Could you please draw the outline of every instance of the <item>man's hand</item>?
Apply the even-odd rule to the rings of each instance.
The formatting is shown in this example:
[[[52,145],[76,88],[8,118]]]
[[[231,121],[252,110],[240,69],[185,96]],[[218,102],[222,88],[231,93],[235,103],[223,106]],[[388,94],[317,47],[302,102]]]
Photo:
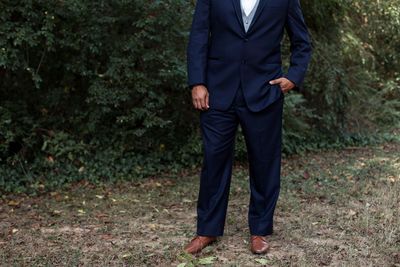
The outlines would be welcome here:
[[[284,93],[290,90],[296,86],[293,82],[286,78],[277,78],[279,79],[272,80],[268,83],[273,84],[280,84],[283,93]]]
[[[195,85],[192,90],[192,99],[194,107],[203,111],[208,109],[209,107],[209,95],[208,91],[204,85]]]

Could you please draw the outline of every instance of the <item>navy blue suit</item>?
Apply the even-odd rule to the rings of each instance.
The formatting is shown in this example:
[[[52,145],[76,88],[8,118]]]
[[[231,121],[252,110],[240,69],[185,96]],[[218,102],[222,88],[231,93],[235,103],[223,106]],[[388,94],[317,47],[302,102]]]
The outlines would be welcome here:
[[[282,112],[284,97],[280,85],[269,85],[270,80],[285,77],[295,83],[295,90],[301,90],[311,53],[311,48],[308,32],[302,15],[299,0],[260,0],[253,19],[247,32],[244,30],[239,0],[198,0],[196,6],[192,23],[187,51],[188,84],[190,88],[198,84],[205,85],[209,93],[209,110],[200,111],[200,125],[204,148],[204,156],[198,203],[198,225],[197,234],[205,236],[215,236],[223,234],[229,191],[236,130],[239,123],[242,127],[248,151],[251,195],[248,215],[250,231],[252,235],[267,235],[273,233],[273,214],[279,193],[280,181]],[[285,28],[290,38],[290,66],[285,76],[282,69],[281,43]]]

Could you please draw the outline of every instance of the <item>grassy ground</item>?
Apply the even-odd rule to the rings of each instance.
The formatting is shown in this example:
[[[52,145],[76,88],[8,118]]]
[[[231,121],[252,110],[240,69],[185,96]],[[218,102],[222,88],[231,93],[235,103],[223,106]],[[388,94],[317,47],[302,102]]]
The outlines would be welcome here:
[[[184,255],[182,248],[192,237],[196,229],[196,206],[200,169],[176,175],[167,175],[140,182],[108,186],[101,188],[86,184],[75,185],[67,191],[45,193],[35,198],[10,196],[0,201],[0,264],[5,266],[86,265],[101,266],[105,265],[164,266],[171,265],[190,266],[204,264],[215,266],[256,266],[267,265],[286,266],[290,265],[301,266],[400,266],[400,144],[390,144],[368,148],[350,148],[340,151],[333,150],[283,159],[281,192],[275,215],[275,232],[269,238],[272,247],[268,254],[257,257],[250,252],[247,213],[249,198],[249,184],[247,167],[236,164],[233,174],[230,199],[224,236],[197,256]]]

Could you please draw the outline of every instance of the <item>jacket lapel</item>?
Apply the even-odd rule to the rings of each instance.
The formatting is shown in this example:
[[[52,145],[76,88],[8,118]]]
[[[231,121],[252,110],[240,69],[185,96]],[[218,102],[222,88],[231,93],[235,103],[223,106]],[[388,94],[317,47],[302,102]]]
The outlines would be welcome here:
[[[257,19],[260,15],[261,14],[263,9],[265,5],[269,0],[259,0],[259,3],[255,12],[254,16],[248,29],[247,34],[251,31],[252,28],[255,28],[253,27],[252,26],[254,25]]]
[[[234,7],[235,12],[239,23],[241,27],[242,32],[245,33],[245,31],[243,23],[241,9],[240,4],[240,0],[231,0]]]
[[[268,0],[259,0],[259,2],[253,18],[249,27],[247,33],[245,31],[243,23],[242,15],[241,11],[240,0],[231,0],[233,4],[235,10],[236,16],[238,20],[242,30],[243,34],[247,34],[250,32],[253,27],[252,27],[257,19],[260,15],[265,5]]]

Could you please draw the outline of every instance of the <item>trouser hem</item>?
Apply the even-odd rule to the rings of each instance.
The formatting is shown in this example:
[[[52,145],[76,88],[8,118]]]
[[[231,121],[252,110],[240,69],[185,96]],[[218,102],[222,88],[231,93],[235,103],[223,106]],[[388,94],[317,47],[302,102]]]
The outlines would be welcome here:
[[[208,237],[215,236],[223,236],[223,233],[219,232],[215,233],[208,233],[200,231],[195,232],[198,234],[196,235],[203,236],[210,236]]]
[[[260,232],[250,232],[251,235],[263,236],[272,235],[274,231],[272,230],[268,230],[270,231]]]

